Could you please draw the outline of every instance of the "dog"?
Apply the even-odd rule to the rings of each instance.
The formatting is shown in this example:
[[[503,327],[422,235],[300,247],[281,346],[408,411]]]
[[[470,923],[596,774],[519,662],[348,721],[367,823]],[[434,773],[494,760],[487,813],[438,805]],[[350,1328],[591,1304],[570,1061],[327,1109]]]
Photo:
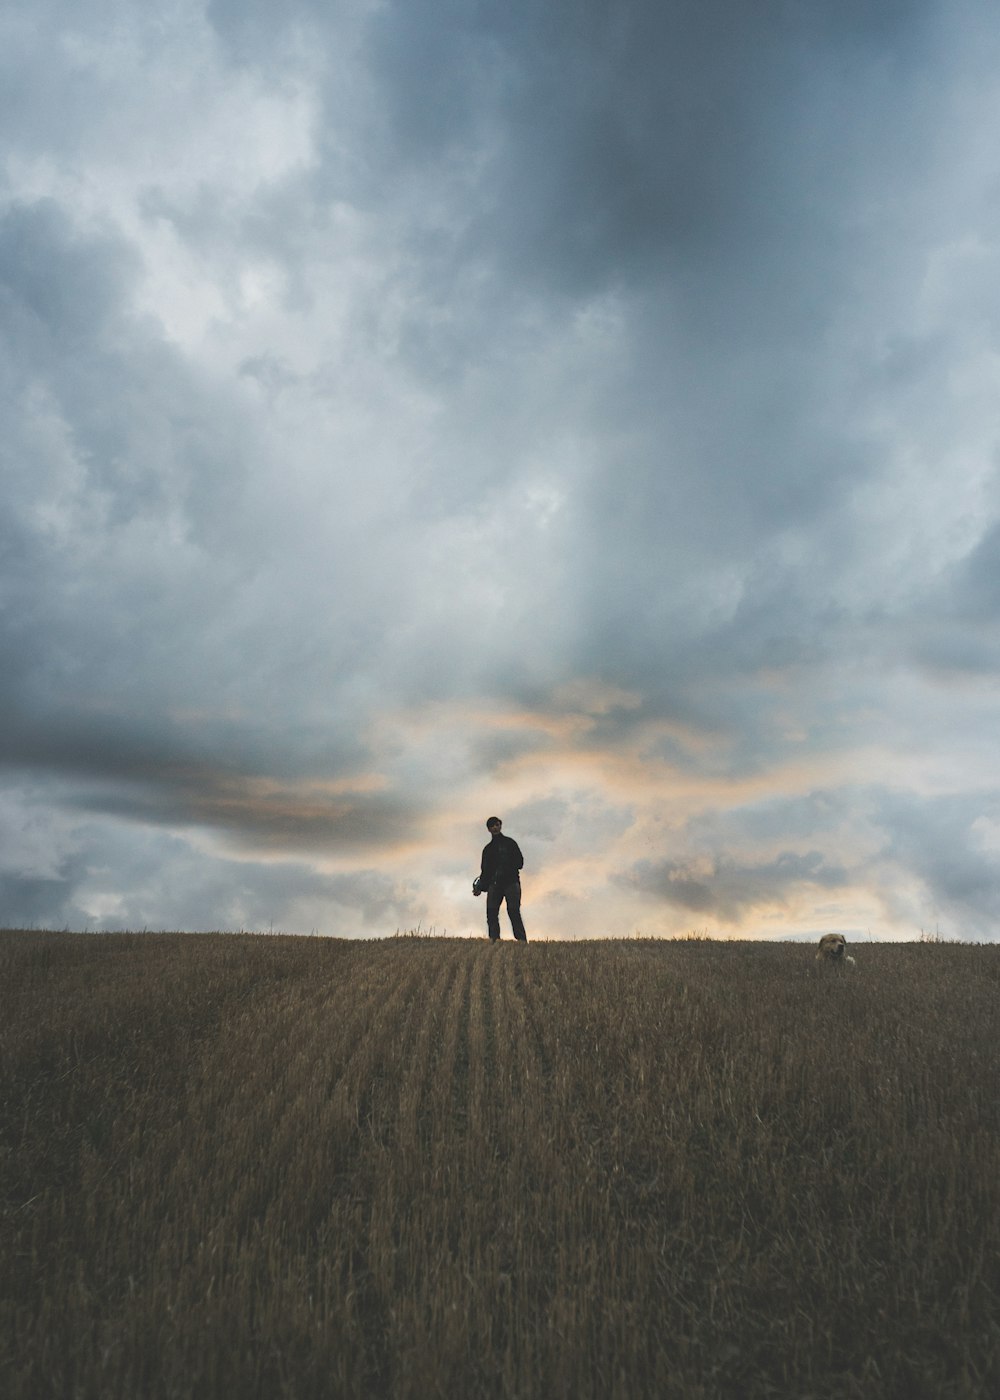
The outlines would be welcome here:
[[[855,967],[855,958],[846,951],[846,939],[843,934],[832,933],[821,936],[816,954],[816,960],[852,967]]]

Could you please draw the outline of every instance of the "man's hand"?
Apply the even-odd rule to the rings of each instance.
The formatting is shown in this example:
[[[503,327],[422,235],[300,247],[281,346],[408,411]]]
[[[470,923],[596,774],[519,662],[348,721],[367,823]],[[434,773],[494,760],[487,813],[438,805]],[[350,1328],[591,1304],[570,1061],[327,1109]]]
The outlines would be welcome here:
[[[482,889],[479,876],[473,881],[472,890],[473,895],[477,897],[482,894]]]

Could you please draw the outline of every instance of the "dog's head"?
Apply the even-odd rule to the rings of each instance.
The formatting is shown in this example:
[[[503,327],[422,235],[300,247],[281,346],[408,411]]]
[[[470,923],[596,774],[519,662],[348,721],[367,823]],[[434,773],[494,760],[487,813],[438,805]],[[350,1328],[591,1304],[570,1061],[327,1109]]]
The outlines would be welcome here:
[[[817,960],[840,961],[844,959],[846,950],[846,937],[842,934],[826,934],[820,939],[816,956]]]

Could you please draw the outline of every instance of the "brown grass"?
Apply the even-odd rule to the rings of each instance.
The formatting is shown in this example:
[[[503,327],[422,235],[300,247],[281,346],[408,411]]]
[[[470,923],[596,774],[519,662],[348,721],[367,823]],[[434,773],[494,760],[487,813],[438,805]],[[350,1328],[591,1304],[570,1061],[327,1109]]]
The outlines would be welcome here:
[[[762,1397],[950,1398],[1000,1395],[1000,948],[959,945],[860,946],[856,973],[815,965],[812,946],[693,941],[514,945],[420,937],[365,942],[257,936],[8,934],[0,934],[0,1225],[0,1393],[19,1397],[489,1397],[656,1400]]]

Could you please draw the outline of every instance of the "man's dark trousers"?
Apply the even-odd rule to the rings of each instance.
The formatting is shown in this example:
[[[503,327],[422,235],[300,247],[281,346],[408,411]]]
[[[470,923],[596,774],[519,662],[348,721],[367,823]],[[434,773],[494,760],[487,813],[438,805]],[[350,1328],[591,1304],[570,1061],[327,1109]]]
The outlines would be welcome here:
[[[508,915],[510,919],[514,936],[519,941],[526,941],[526,933],[520,912],[521,894],[520,878],[516,876],[504,884],[494,882],[489,888],[487,894],[487,923],[490,940],[498,940],[500,936],[499,912],[502,902],[506,900]]]

